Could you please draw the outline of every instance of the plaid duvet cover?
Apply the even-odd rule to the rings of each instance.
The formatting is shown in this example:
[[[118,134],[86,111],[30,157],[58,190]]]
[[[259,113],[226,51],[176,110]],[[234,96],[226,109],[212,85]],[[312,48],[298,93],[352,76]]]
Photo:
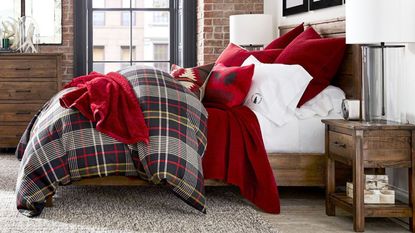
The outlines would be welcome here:
[[[94,124],[80,114],[77,110],[62,108],[59,103],[59,98],[73,89],[62,90],[45,105],[31,121],[18,146],[16,153],[21,162],[16,188],[18,210],[23,214],[30,217],[39,215],[43,209],[46,197],[55,193],[58,185],[65,185],[73,181],[88,177],[98,177],[114,175],[127,176],[138,176],[154,183],[166,183],[177,196],[200,211],[205,212],[204,182],[201,159],[204,153],[207,142],[207,113],[201,102],[190,92],[168,74],[150,67],[136,66],[119,71],[132,85],[141,106],[150,135],[150,143],[146,144],[141,142],[128,145],[121,143],[110,137],[97,131]]]

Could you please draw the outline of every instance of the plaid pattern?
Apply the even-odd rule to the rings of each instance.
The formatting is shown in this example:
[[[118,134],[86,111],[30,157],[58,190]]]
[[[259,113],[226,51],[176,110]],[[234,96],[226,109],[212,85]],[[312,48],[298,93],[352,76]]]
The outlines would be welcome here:
[[[207,113],[202,104],[185,88],[166,73],[147,67],[131,67],[119,72],[132,84],[138,98],[148,127],[150,131],[150,141],[148,145],[141,143],[130,145],[123,144],[108,136],[97,131],[94,124],[80,114],[77,110],[62,108],[59,103],[59,98],[73,89],[65,89],[52,98],[34,118],[26,130],[17,148],[17,157],[22,160],[16,187],[17,197],[17,206],[20,212],[27,216],[35,216],[41,213],[46,197],[55,193],[57,185],[63,185],[82,178],[114,175],[127,176],[137,176],[155,183],[167,183],[180,198],[200,211],[205,211],[204,183],[201,160],[207,141],[206,134],[207,128]]]

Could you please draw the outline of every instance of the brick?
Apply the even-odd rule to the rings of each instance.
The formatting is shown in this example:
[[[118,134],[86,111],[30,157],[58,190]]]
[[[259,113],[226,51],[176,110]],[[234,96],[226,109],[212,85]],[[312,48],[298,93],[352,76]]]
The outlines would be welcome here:
[[[238,14],[259,13],[263,13],[263,0],[198,0],[197,17],[198,32],[197,39],[197,57],[199,65],[214,62],[229,42],[229,16]]]

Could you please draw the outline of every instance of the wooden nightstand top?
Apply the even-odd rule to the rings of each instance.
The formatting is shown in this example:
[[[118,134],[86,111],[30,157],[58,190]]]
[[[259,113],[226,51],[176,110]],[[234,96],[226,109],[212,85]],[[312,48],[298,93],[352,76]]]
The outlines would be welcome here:
[[[354,130],[415,130],[415,125],[411,124],[404,124],[395,122],[387,121],[366,122],[362,121],[350,121],[339,119],[326,119],[321,121],[327,125],[340,127],[349,129]]]

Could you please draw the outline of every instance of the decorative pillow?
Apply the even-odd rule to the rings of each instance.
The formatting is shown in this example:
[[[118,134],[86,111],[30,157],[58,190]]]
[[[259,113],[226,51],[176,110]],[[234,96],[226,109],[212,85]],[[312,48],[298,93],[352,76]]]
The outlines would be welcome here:
[[[274,40],[269,44],[265,47],[265,50],[272,49],[282,49],[286,47],[299,35],[304,31],[304,22],[296,27],[278,38]]]
[[[247,94],[250,88],[254,71],[254,65],[245,66],[239,67],[227,67],[222,64],[218,64],[214,66],[207,83],[205,95],[204,102],[216,104],[221,105],[228,107],[233,107],[242,105]]]
[[[245,101],[245,105],[249,107],[252,110],[260,113],[271,121],[280,126],[288,122],[292,117],[295,112],[296,107],[307,86],[312,78],[310,74],[305,69],[299,65],[269,64],[265,64],[261,63],[251,55],[242,65],[255,64],[255,68],[251,87]]]
[[[189,68],[183,68],[177,65],[173,64],[171,68],[171,76],[180,82],[184,86],[192,92],[201,100],[203,99],[205,85],[207,81],[209,75],[214,65],[214,63],[201,66]]]
[[[282,51],[282,49],[259,50],[253,51],[249,51],[237,45],[230,43],[221,54],[215,63],[218,64],[220,63],[224,65],[229,67],[234,66],[239,66],[251,55],[255,56],[259,60],[264,63],[273,63],[274,61],[279,55]]]
[[[310,27],[290,43],[276,59],[274,63],[291,64],[299,64],[310,73],[313,78],[298,104],[299,108],[306,102],[314,97],[327,87],[332,79],[335,75],[341,63],[344,53],[346,47],[345,42],[345,38],[321,38],[315,30]]]

